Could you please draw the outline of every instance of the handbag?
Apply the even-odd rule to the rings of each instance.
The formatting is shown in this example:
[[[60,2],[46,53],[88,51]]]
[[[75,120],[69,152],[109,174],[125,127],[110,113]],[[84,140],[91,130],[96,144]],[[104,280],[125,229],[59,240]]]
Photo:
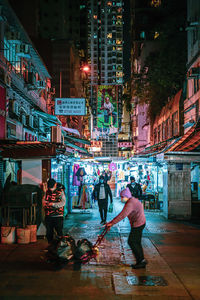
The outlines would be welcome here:
[[[112,213],[113,211],[113,203],[110,203],[108,210],[109,213]]]

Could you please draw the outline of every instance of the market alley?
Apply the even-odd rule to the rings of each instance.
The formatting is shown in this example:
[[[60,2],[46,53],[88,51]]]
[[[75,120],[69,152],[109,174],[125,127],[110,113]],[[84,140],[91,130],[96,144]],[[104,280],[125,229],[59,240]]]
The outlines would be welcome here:
[[[1,272],[0,291],[1,299],[36,299],[72,299],[79,300],[102,299],[103,296],[107,299],[155,299],[200,299],[200,259],[199,255],[200,243],[199,237],[200,231],[200,226],[185,222],[165,220],[160,211],[145,211],[147,223],[143,236],[143,243],[145,255],[148,261],[147,269],[134,270],[129,266],[135,261],[127,243],[127,239],[130,228],[128,219],[123,220],[117,225],[113,226],[100,245],[100,251],[97,261],[93,259],[79,269],[75,269],[73,264],[70,264],[60,271],[55,271],[44,259],[44,253],[47,243],[45,239],[39,239],[36,243],[27,245],[13,244],[9,245],[1,244],[0,249]],[[69,233],[75,240],[87,238],[94,244],[102,229],[97,207],[85,211],[78,210],[68,215],[65,221],[65,232]],[[114,212],[108,215],[108,221],[118,213],[122,207],[119,199],[114,198]]]

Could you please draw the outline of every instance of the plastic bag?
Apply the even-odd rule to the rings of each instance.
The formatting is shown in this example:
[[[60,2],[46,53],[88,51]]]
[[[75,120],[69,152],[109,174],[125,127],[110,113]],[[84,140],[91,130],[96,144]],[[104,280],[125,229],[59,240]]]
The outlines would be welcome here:
[[[74,256],[76,248],[75,241],[71,236],[67,235],[66,235],[53,241],[49,247],[48,248],[47,258],[51,260],[52,261],[67,262],[71,260]]]
[[[85,262],[89,261],[91,257],[93,254],[93,247],[92,243],[88,240],[86,239],[82,239],[77,242],[77,245],[75,254],[75,258],[79,260],[80,261]]]
[[[113,203],[110,203],[108,210],[109,213],[112,213],[113,211]]]

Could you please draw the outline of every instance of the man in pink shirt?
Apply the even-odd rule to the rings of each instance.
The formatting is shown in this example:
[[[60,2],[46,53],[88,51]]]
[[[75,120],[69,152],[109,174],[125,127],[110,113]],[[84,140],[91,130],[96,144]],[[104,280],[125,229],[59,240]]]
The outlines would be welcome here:
[[[108,222],[105,226],[109,229],[115,224],[116,224],[122,220],[126,217],[128,216],[131,227],[131,231],[129,235],[128,242],[129,245],[136,259],[136,264],[131,265],[133,269],[145,268],[147,263],[148,262],[144,259],[144,255],[142,246],[141,242],[143,229],[144,229],[146,221],[144,213],[143,205],[142,204],[138,199],[133,197],[128,187],[127,189],[122,190],[120,194],[121,198],[121,201],[125,203],[125,205],[123,209],[112,221]]]

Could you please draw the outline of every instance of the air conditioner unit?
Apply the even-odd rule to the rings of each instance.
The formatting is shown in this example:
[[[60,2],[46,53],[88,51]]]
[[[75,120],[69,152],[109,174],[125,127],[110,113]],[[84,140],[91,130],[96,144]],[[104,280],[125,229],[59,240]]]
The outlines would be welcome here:
[[[60,143],[61,143],[61,127],[59,126],[52,126],[51,129],[51,142]]]
[[[44,132],[44,126],[43,119],[41,118],[39,118],[39,130],[43,132]]]
[[[27,115],[26,118],[26,124],[30,126],[31,127],[33,127],[33,116],[31,115]]]
[[[4,78],[4,83],[8,86],[10,87],[11,85],[11,76],[7,73],[5,71]]]
[[[30,86],[35,86],[36,84],[36,77],[34,72],[29,72],[28,75],[28,79],[27,84],[32,85]]]
[[[21,123],[24,125],[26,125],[26,116],[27,115],[23,114],[22,114],[21,118],[22,116]]]
[[[22,57],[29,58],[30,58],[30,48],[28,44],[16,44],[15,48],[16,52],[17,55]]]
[[[19,105],[17,101],[15,100],[13,104],[13,112],[18,115],[19,115]]]
[[[41,89],[45,89],[46,87],[46,82],[44,81],[39,80],[41,81],[37,81],[37,87]]]
[[[200,67],[195,67],[197,68],[191,68],[188,72],[188,77],[191,78],[196,78],[196,77],[200,78]]]
[[[29,117],[29,126],[32,127],[33,127],[33,116],[31,114]]]

